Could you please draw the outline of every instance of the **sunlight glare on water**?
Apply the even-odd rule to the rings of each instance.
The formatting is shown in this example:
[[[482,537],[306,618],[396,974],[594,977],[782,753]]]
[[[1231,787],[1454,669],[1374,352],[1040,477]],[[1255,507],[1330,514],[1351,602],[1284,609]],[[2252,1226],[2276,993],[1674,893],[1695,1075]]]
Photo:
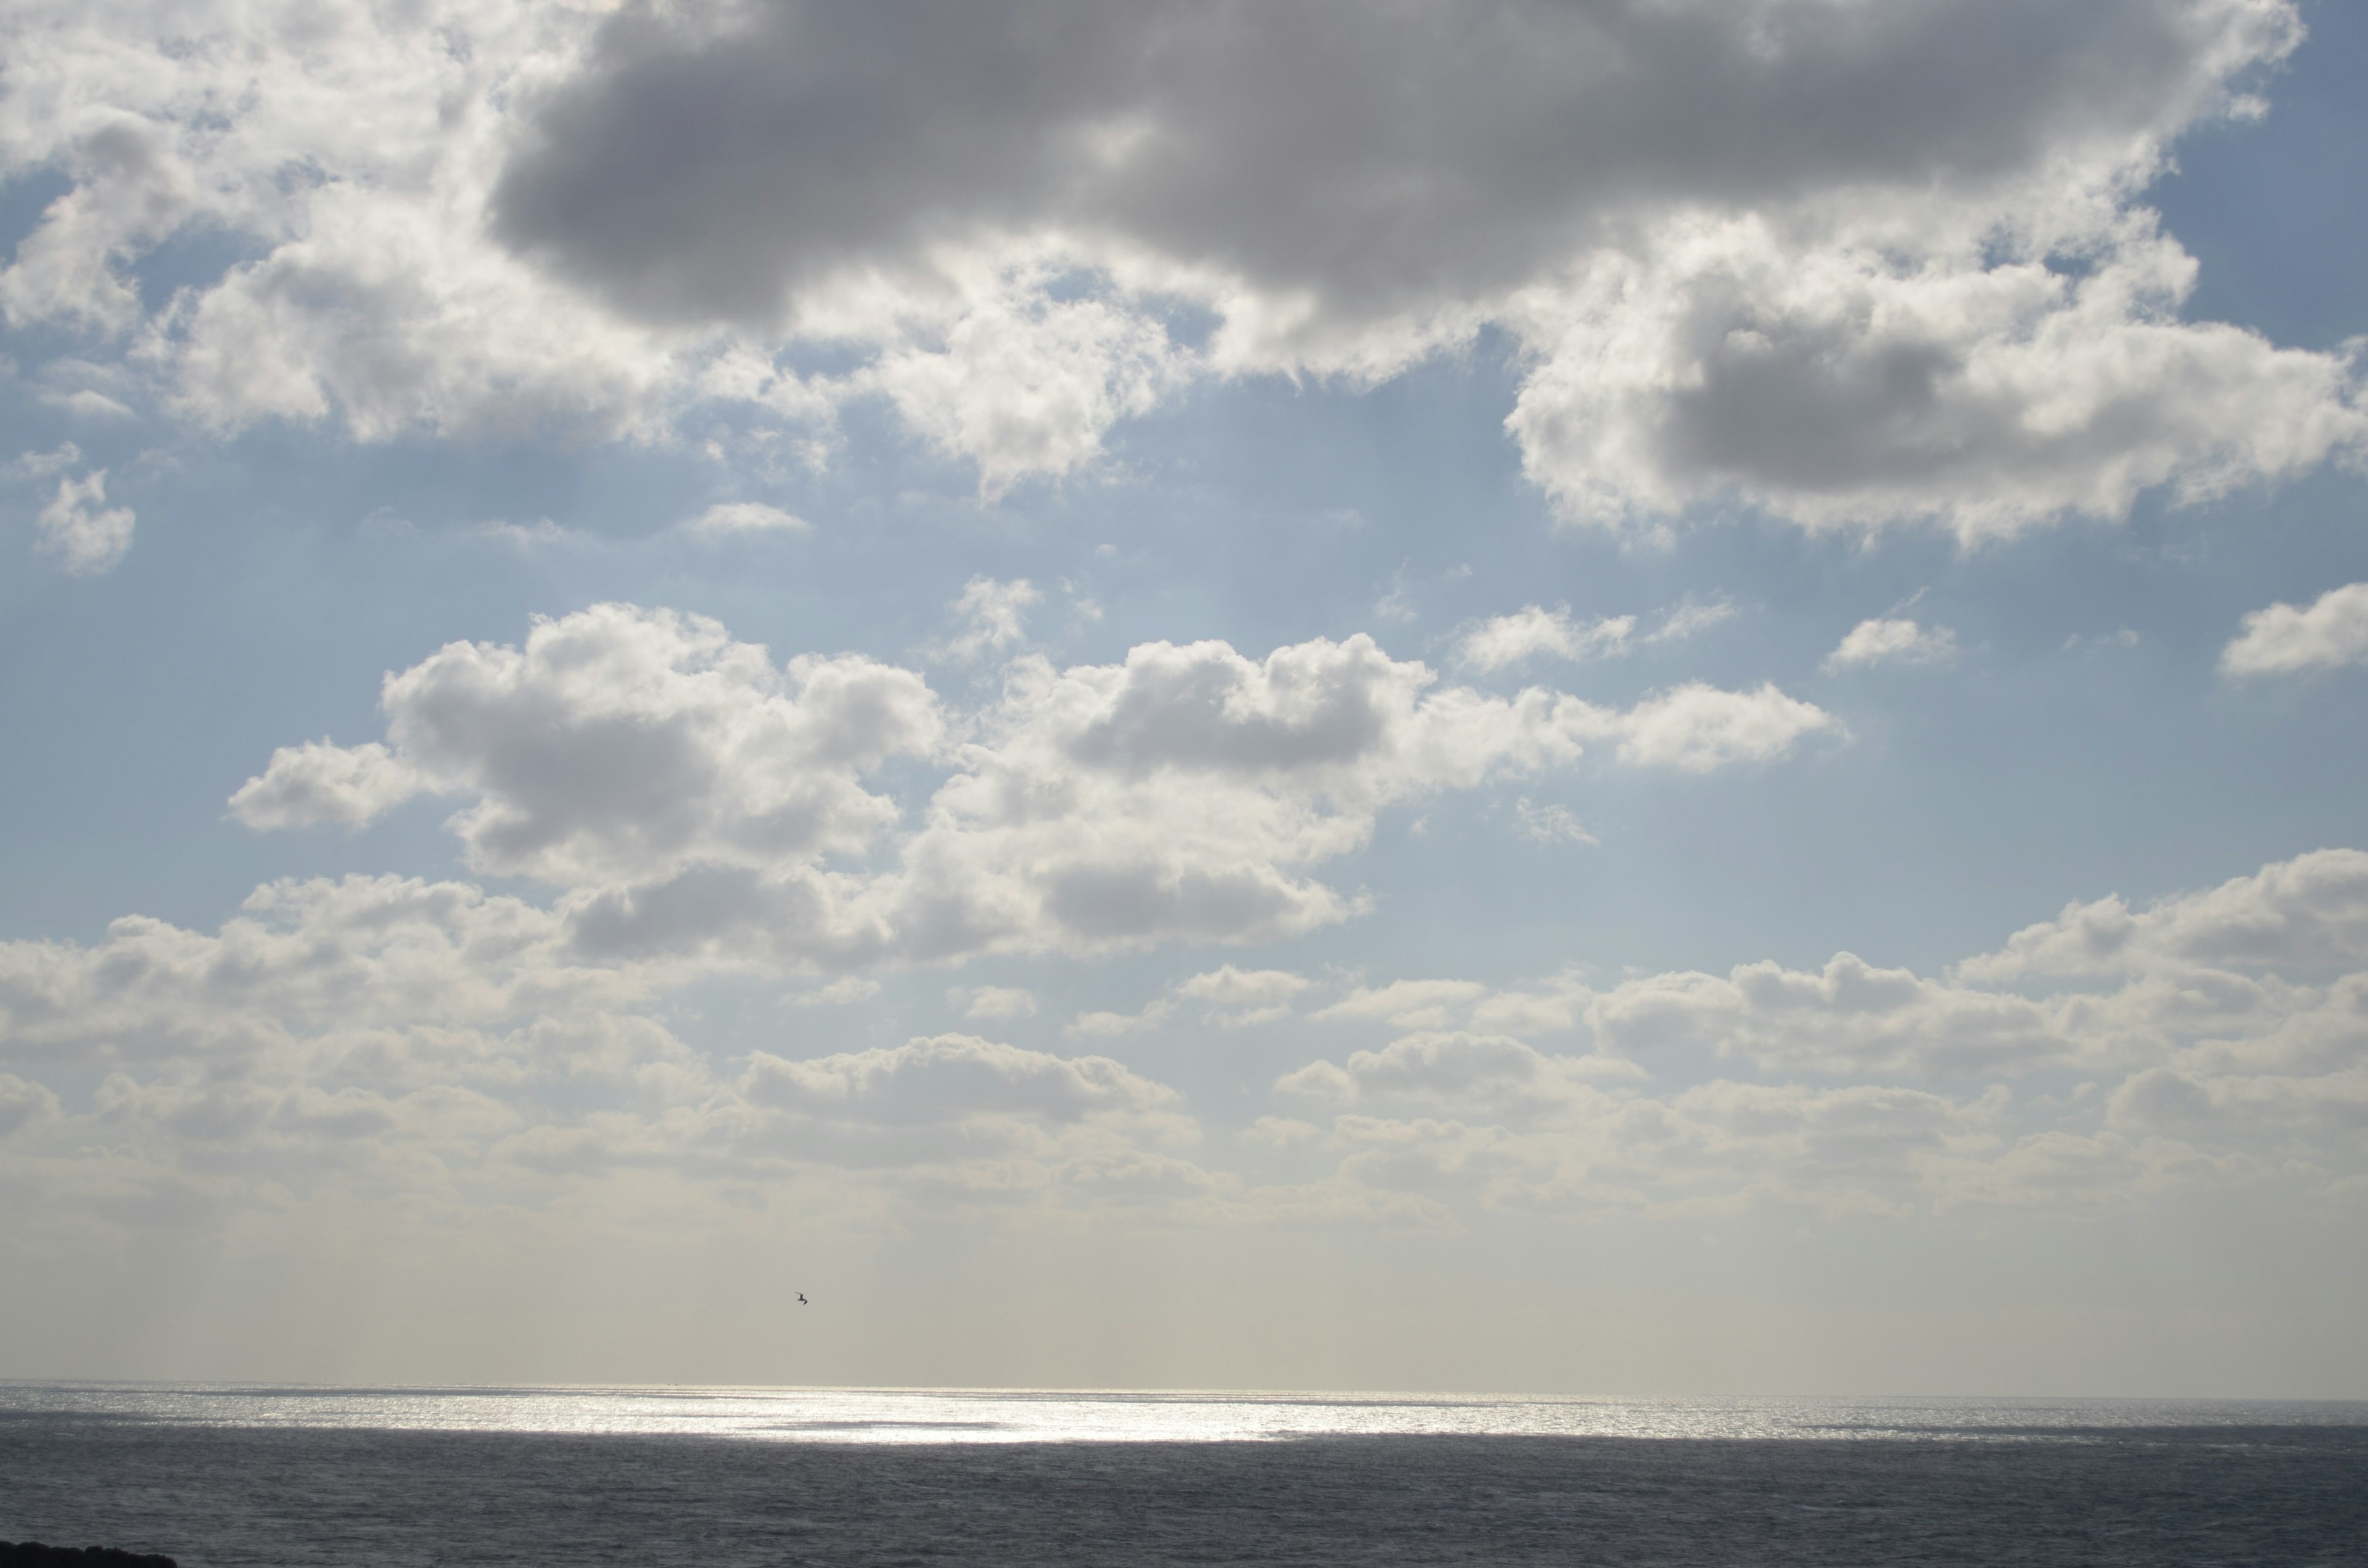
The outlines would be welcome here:
[[[362,1388],[228,1384],[0,1383],[0,1409],[203,1426],[721,1437],[745,1440],[904,1443],[1256,1441],[1358,1436],[1587,1437],[1645,1438],[2007,1438],[2070,1428],[2322,1424],[2362,1420],[2362,1406],[2292,1403],[1953,1399],[1614,1399],[1543,1396],[987,1390],[633,1387],[608,1388]]]

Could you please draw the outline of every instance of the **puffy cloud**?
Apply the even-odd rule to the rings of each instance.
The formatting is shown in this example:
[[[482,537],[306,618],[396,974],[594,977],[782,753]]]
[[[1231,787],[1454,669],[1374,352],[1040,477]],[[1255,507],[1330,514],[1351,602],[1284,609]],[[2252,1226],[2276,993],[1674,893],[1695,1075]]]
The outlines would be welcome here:
[[[948,656],[965,661],[1008,650],[1024,639],[1026,614],[1042,599],[1042,593],[1025,578],[1002,584],[983,576],[972,579],[951,607],[952,613],[964,629],[945,645]]]
[[[265,830],[293,828],[320,824],[359,827],[426,790],[427,779],[376,742],[343,748],[325,740],[276,749],[265,772],[244,784],[228,801],[232,812],[249,827]]]
[[[1952,660],[1958,650],[1953,632],[1946,627],[1923,627],[1911,619],[1867,619],[1853,628],[1823,663],[1827,671],[1884,664],[1930,665]]]
[[[88,575],[105,573],[114,567],[131,549],[136,516],[129,507],[104,507],[106,470],[97,470],[80,479],[62,478],[53,499],[41,509],[36,520],[39,536],[37,549],[57,559],[62,568],[72,575]]]
[[[1955,988],[1898,970],[1882,970],[1843,952],[1818,972],[1794,971],[1768,961],[1737,967],[1726,977],[1679,972],[1629,982],[1594,998],[1587,1015],[1600,1049],[1634,1056],[1681,1044],[1702,1044],[1778,1072],[2009,1074],[2078,1059],[2082,1050],[2047,1009],[2019,996]]]
[[[2115,976],[2173,965],[2214,968],[2282,968],[2309,970],[2368,963],[2368,852],[2329,848],[2270,865],[2252,876],[2235,878],[2207,892],[2172,895],[2135,912],[2119,896],[2068,905],[2056,918],[2019,930],[1999,951],[1957,964],[1954,974],[1975,983],[2007,984],[2028,979]]]
[[[1562,290],[1541,290],[1522,330],[1542,356],[1509,419],[1531,474],[1577,518],[1611,525],[1729,494],[1815,528],[1874,528],[1890,521],[1933,517],[1968,541],[2012,534],[2068,512],[2120,519],[2141,492],[2166,483],[2191,502],[2297,473],[2368,438],[2351,369],[2338,357],[2280,348],[2236,327],[2179,321],[2176,311],[2192,285],[2193,262],[2138,219],[1928,211],[1923,233],[1877,215],[1840,221],[1817,238],[1758,217],[1686,219],[1646,255],[1595,257]],[[1985,235],[2031,223],[2073,225],[2002,263],[1984,251]],[[2056,246],[2083,258],[2084,272],[2050,265]]]
[[[577,962],[566,952],[562,924],[547,911],[464,884],[359,876],[267,884],[249,896],[241,913],[211,937],[143,916],[123,916],[94,945],[32,942],[0,943],[0,1032],[15,1060],[107,1064],[195,1057],[238,1059],[312,1036],[347,1030],[359,1050],[377,1051],[404,1030],[414,1042],[547,1014],[611,1006],[645,996],[653,982],[643,971]]]
[[[716,503],[682,525],[686,531],[701,537],[717,538],[770,533],[807,531],[811,526],[804,519],[768,505],[754,502]]]
[[[1444,1028],[1452,1009],[1465,1006],[1486,994],[1488,988],[1475,982],[1447,980],[1402,980],[1379,987],[1360,987],[1315,1015],[1318,1019],[1385,1020],[1405,1028]]]
[[[1732,601],[1722,597],[1706,602],[1685,602],[1669,611],[1664,619],[1662,625],[1645,638],[1648,642],[1665,642],[1685,641],[1733,619],[1738,612]]]
[[[867,976],[846,975],[809,991],[791,994],[782,998],[787,1005],[802,1007],[821,1005],[848,1007],[868,1001],[881,992],[880,983]]]
[[[258,828],[317,820],[360,822],[413,793],[469,794],[475,802],[451,821],[476,869],[563,882],[659,877],[691,865],[754,865],[860,851],[898,815],[893,801],[864,790],[859,779],[893,756],[930,754],[939,743],[942,719],[925,682],[912,673],[856,657],[795,659],[777,669],[760,647],[734,642],[713,620],[610,605],[536,624],[521,649],[458,642],[386,681],[381,697],[392,746],[287,748],[232,799],[233,810]]]
[[[823,968],[955,959],[993,951],[1090,951],[1184,940],[1247,941],[1286,936],[1348,916],[1355,903],[1304,872],[1362,846],[1387,805],[1576,763],[1588,741],[1614,741],[1619,761],[1691,771],[1776,757],[1830,717],[1769,687],[1741,694],[1689,685],[1620,712],[1534,687],[1508,699],[1447,687],[1420,663],[1394,661],[1368,637],[1304,642],[1252,661],[1222,642],[1142,644],[1117,665],[1057,669],[1039,655],[1012,662],[999,694],[973,713],[949,715],[918,674],[857,657],[794,657],[784,667],[702,619],[609,605],[535,626],[522,648],[456,642],[384,683],[388,744],[286,748],[233,798],[233,812],[258,828],[363,820],[416,792],[466,798],[450,822],[475,868],[559,885],[573,937],[586,954],[694,950],[712,945]],[[950,767],[914,823],[874,777],[894,757]],[[981,582],[982,626],[1017,630],[1021,587]]]
[[[1814,5],[1768,5],[1746,29],[1710,9],[1634,6],[1264,9],[1027,0],[985,7],[940,3],[894,24],[791,3],[677,20],[632,12],[605,28],[584,70],[536,106],[536,132],[507,166],[495,207],[505,237],[650,316],[771,320],[793,307],[801,285],[856,267],[894,267],[933,241],[994,230],[1116,233],[1190,267],[1220,268],[1328,324],[1408,312],[1512,288],[1640,210],[1827,195],[1840,187],[1991,187],[2066,153],[2114,158],[2222,105],[2227,72],[2288,48],[2297,29],[2283,6],[2123,1],[2073,25],[2029,2],[1840,17]]]
[[[1225,1027],[1244,1027],[1274,1021],[1290,1015],[1293,999],[1312,983],[1304,977],[1281,970],[1243,971],[1228,964],[1178,983],[1172,993],[1178,998],[1205,1004],[1211,1019]]]
[[[1493,618],[1466,634],[1459,645],[1458,659],[1462,664],[1486,671],[1498,670],[1543,655],[1576,660],[1622,653],[1635,624],[1635,617],[1601,618],[1582,627],[1574,623],[1566,606],[1549,611],[1533,605],[1509,615]]]
[[[1081,1014],[1066,1028],[1076,1038],[1112,1038],[1160,1027],[1188,1004],[1199,1005],[1202,1021],[1230,1029],[1273,1022],[1292,1015],[1294,999],[1313,983],[1304,976],[1280,970],[1244,971],[1228,964],[1178,982],[1133,1014],[1101,1011]]]
[[[268,885],[211,936],[139,917],[119,920],[100,943],[0,943],[0,1178],[56,1210],[173,1222],[323,1194],[450,1217],[484,1202],[534,1206],[620,1176],[695,1187],[836,1166],[1013,1198],[1088,1190],[1113,1201],[1197,1190],[1208,1178],[1172,1153],[1199,1136],[1172,1090],[1103,1057],[1055,1057],[957,1034],[881,1049],[800,1059],[791,1038],[727,1062],[688,1048],[650,1012],[692,973],[576,962],[550,913],[455,884],[359,878]]]
[[[2220,662],[2223,672],[2238,676],[2293,674],[2368,662],[2368,582],[2330,589],[2305,609],[2281,602],[2245,615],[2242,632],[2224,648]]]
[[[1523,835],[1542,844],[1569,843],[1593,846],[1600,843],[1566,808],[1553,804],[1535,807],[1526,796],[1517,800],[1515,809],[1517,826]]]
[[[22,1128],[52,1120],[61,1114],[61,1103],[56,1095],[42,1085],[8,1074],[0,1074],[0,1138],[4,1138]]]
[[[1419,1101],[1433,1111],[1451,1110],[1469,1115],[1478,1110],[1518,1120],[1553,1114],[1578,1102],[1596,1103],[1601,1096],[1589,1086],[1596,1080],[1642,1077],[1634,1064],[1611,1057],[1550,1056],[1512,1037],[1458,1030],[1419,1031],[1402,1036],[1382,1050],[1355,1051],[1339,1066],[1322,1061],[1279,1078],[1276,1089],[1284,1095],[1357,1105],[1395,1101]]]
[[[739,1087],[751,1103],[812,1116],[879,1124],[950,1121],[976,1117],[1017,1116],[1067,1122],[1108,1112],[1140,1112],[1158,1109],[1177,1100],[1177,1094],[1104,1057],[1063,1058],[959,1034],[914,1040],[904,1046],[792,1062],[763,1052],[755,1053]]]
[[[2282,1181],[2322,1196],[2368,1180],[2358,1135],[2368,1111],[2367,861],[2356,851],[2323,851],[2134,913],[2114,898],[2079,906],[1936,980],[1839,954],[1819,971],[1747,963],[1722,976],[1692,971],[1635,976],[1601,990],[1567,972],[1534,990],[1501,992],[1471,982],[1414,981],[1359,989],[1315,1016],[1395,1031],[1389,1043],[1284,1073],[1276,1093],[1298,1109],[1329,1108],[1333,1122],[1268,1141],[1301,1159],[1336,1159],[1336,1178],[1418,1193],[1439,1202],[1681,1211],[1771,1199],[1836,1210],[1899,1210],[1951,1203],[2094,1204],[2184,1186]],[[1587,1054],[1549,1051],[1529,1037],[1583,1030]],[[1722,1076],[1661,1086],[1707,1070]]]
[[[965,1017],[976,1020],[1013,1019],[1036,1016],[1039,1005],[1033,994],[1027,989],[983,985],[974,987],[958,988],[949,993],[949,1001],[962,1007]]]
[[[2348,364],[2180,315],[2194,266],[2135,200],[2182,131],[2251,107],[2231,85],[2285,56],[2302,34],[2289,0],[2108,0],[2071,17],[2046,0],[1932,0],[1881,9],[1768,0],[1741,22],[1719,7],[1627,0],[1366,6],[930,0],[889,20],[797,0],[610,9],[541,0],[284,7],[229,0],[177,8],[168,29],[135,0],[23,9],[8,25],[0,166],[69,179],[0,277],[0,312],[119,335],[188,415],[213,425],[337,416],[360,436],[568,426],[649,436],[689,402],[720,396],[792,423],[825,426],[850,398],[885,399],[926,438],[976,463],[983,493],[1092,463],[1108,430],[1200,376],[1285,372],[1377,381],[1494,323],[1520,346],[1525,379],[1509,423],[1530,472],[1575,519],[1638,520],[1728,495],[1820,528],[1933,517],[1970,540],[2071,512],[2115,517],[2154,485],[2188,499],[2293,473],[2368,439]],[[143,256],[199,224],[243,244],[242,258],[151,310],[130,279]],[[780,351],[803,343],[853,351],[844,373],[799,375]]]
[[[1723,690],[1696,681],[1648,698],[1608,729],[1619,737],[1618,755],[1623,763],[1703,774],[1734,764],[1769,761],[1786,754],[1803,736],[1840,728],[1837,720],[1813,705],[1786,696],[1770,683],[1749,692]]]
[[[1241,1148],[1313,1178],[1276,1187],[1183,1157],[1204,1139],[1178,1091],[1109,1056],[1036,1051],[961,1033],[845,1051],[800,1051],[794,1028],[726,1059],[686,1046],[656,1015],[699,968],[587,960],[565,914],[458,884],[367,877],[269,884],[211,935],[129,916],[96,942],[0,942],[0,1177],[46,1212],[104,1213],[131,1224],[167,1223],[317,1194],[457,1215],[478,1204],[652,1201],[677,1221],[689,1195],[757,1181],[850,1214],[901,1201],[1144,1208],[1213,1223],[1452,1222],[1472,1206],[1677,1215],[1775,1203],[1834,1211],[1902,1212],[1960,1203],[2080,1206],[2196,1185],[2279,1183],[2323,1198],[2368,1180],[2368,855],[2325,850],[2135,910],[2112,898],[2079,905],[1937,980],[1840,955],[1816,971],[1767,964],[1628,978],[1600,989],[1570,971],[1520,991],[1449,979],[1358,986],[1315,1014],[1335,1029],[1382,1031],[1378,1041],[1280,1074],[1280,1109],[1243,1133]],[[1158,1004],[1228,1025],[1297,1007],[1315,984],[1296,972],[1224,966],[1177,981]],[[955,999],[1010,1017],[1022,992],[976,986]],[[871,994],[861,980],[809,996],[855,1002]]]

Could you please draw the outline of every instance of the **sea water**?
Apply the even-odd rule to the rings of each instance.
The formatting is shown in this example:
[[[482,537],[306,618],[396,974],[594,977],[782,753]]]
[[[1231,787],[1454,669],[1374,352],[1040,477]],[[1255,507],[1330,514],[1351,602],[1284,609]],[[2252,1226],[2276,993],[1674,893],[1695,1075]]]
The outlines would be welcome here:
[[[930,1390],[324,1388],[239,1385],[0,1383],[0,1538],[168,1552],[187,1567],[400,1564],[1866,1563],[2368,1564],[2368,1404],[1868,1399],[1613,1400],[1531,1397]]]

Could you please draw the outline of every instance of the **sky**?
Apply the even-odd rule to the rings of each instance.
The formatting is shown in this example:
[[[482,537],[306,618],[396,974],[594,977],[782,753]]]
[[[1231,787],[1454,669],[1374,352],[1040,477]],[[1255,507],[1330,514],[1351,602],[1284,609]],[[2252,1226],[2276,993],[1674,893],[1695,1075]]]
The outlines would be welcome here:
[[[24,0],[0,30],[0,1377],[2368,1397],[2368,14],[2332,0]]]

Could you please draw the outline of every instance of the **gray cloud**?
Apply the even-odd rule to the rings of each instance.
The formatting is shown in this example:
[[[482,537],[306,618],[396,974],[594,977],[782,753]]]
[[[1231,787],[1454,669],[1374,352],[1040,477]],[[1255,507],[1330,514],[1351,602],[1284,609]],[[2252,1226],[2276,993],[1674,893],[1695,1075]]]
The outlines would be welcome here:
[[[1708,501],[1742,502],[1816,528],[1933,519],[1972,540],[2078,514],[2118,519],[2149,489],[2196,501],[2368,448],[2356,365],[2184,315],[2197,268],[2138,200],[2183,131],[2247,106],[2237,90],[2302,37],[2291,0],[1896,0],[1878,6],[1823,0],[1307,0],[1302,4],[951,0],[860,7],[749,0],[597,13],[537,0],[440,14],[322,0],[320,27],[286,30],[238,12],[189,22],[188,48],[152,38],[135,7],[117,28],[28,27],[14,42],[9,79],[74,85],[54,111],[21,119],[0,159],[73,180],[0,272],[0,306],[12,323],[77,323],[138,337],[120,392],[211,426],[336,419],[362,438],[564,427],[648,438],[699,403],[737,403],[825,454],[850,400],[884,399],[912,433],[976,467],[980,494],[1094,466],[1110,428],[1201,380],[1266,372],[1381,381],[1493,324],[1516,348],[1523,381],[1508,422],[1528,473],[1571,521],[1648,529]],[[197,223],[240,236],[256,254],[151,312],[130,279],[137,258]],[[127,511],[57,514],[91,570],[129,532]],[[803,371],[785,348],[831,343],[846,369]],[[1180,306],[1210,332],[1171,332]]]
[[[2122,0],[2068,8],[2047,0],[1925,0],[1873,7],[1776,0],[1748,7],[1588,0],[1573,4],[1102,4],[1096,0],[920,0],[890,7],[753,3],[717,19],[637,5],[608,24],[583,74],[551,95],[494,193],[495,232],[639,313],[667,320],[780,321],[797,289],[847,267],[902,266],[933,243],[1047,228],[1114,237],[1350,320],[1372,320],[1509,290],[1547,265],[1606,241],[1640,209],[1773,207],[1846,187],[1977,187],[2019,176],[2064,149],[2170,132],[2217,97],[2227,58],[2271,53],[2293,33],[2283,7],[2214,0]]]

